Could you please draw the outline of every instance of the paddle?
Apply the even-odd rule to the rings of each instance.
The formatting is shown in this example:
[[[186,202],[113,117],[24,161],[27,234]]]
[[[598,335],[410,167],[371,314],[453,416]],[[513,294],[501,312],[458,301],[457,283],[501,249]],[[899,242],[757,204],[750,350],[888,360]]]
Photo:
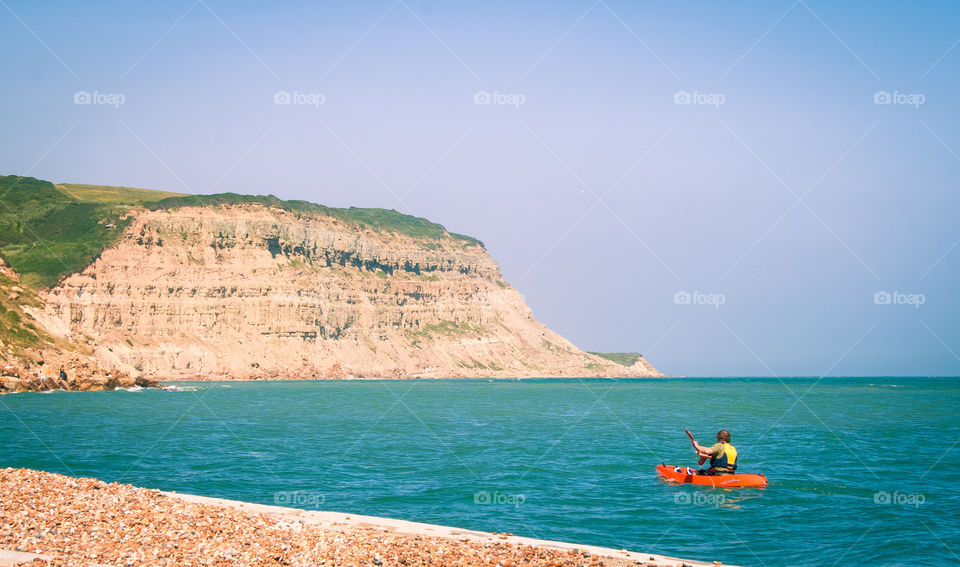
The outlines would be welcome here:
[[[686,434],[687,434],[690,439],[692,446],[695,443],[694,438],[691,432],[687,429],[685,429]],[[707,458],[708,457],[699,456],[699,452],[697,452],[699,459],[698,465],[702,465],[706,462]],[[695,450],[696,452],[696,448],[694,446]]]

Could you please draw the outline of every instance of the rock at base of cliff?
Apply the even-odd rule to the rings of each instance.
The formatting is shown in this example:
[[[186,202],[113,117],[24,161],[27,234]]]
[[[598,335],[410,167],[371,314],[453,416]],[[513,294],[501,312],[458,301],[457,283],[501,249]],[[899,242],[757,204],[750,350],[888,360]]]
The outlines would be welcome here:
[[[159,387],[159,382],[142,377],[139,372],[129,373],[126,369],[102,365],[97,359],[74,352],[45,349],[22,358],[4,360],[0,374],[0,392],[7,393],[18,392],[62,390],[98,391],[137,387]],[[60,377],[61,367],[66,375],[65,379]]]

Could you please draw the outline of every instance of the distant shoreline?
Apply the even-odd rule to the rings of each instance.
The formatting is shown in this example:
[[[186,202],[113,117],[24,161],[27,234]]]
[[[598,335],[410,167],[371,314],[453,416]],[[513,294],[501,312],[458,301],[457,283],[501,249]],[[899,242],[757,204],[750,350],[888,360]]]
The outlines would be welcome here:
[[[656,382],[668,380],[721,380],[756,379],[776,381],[781,380],[826,380],[849,379],[905,380],[922,379],[960,379],[960,376],[845,376],[788,376],[784,377],[770,376],[666,376],[654,377],[616,376],[600,377],[596,376],[586,377],[552,377],[548,376],[534,377],[411,377],[401,378],[379,377],[361,377],[336,379],[330,378],[269,378],[259,379],[237,378],[222,378],[160,379],[160,384],[177,383],[249,382],[348,382],[352,381],[361,382],[386,381],[393,382],[408,381],[490,381],[507,382],[545,380],[562,382],[569,381],[647,381]]]
[[[400,378],[378,377],[330,378],[232,378],[222,377],[160,380],[149,385],[141,386],[137,384],[104,388],[65,389],[61,388],[40,389],[36,387],[29,389],[5,390],[0,387],[0,395],[18,393],[42,393],[84,391],[103,391],[151,389],[163,390],[167,386],[175,386],[183,384],[248,383],[288,383],[321,382],[325,383],[348,382],[392,382],[411,381],[434,382],[526,382],[545,381],[561,383],[566,382],[597,382],[604,381],[637,382],[682,381],[686,380],[705,381],[764,380],[774,383],[807,380],[824,381],[851,380],[960,380],[960,376],[831,376],[827,377],[807,376],[778,377],[772,376],[711,376],[611,377],[414,377]]]

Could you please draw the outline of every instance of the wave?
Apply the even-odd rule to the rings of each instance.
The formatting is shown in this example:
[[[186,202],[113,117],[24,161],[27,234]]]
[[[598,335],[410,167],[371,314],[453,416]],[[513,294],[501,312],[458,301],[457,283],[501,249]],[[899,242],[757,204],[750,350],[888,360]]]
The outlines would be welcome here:
[[[162,385],[161,388],[166,391],[183,392],[190,392],[197,391],[197,388],[192,386],[188,386],[166,385]]]

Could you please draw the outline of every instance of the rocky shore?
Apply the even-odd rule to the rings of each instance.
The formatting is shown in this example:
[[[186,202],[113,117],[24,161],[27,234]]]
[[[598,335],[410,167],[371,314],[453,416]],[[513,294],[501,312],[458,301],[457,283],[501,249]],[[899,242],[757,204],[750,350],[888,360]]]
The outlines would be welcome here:
[[[31,362],[20,359],[7,359],[0,368],[0,393],[33,392],[56,390],[69,390],[92,391],[136,387],[159,387],[159,383],[141,376],[113,368],[104,367],[94,358],[74,353],[53,351],[46,353],[44,358]],[[61,377],[61,368],[66,377]]]
[[[516,538],[508,534],[493,534],[373,518],[254,505],[174,494],[85,478],[74,478],[40,471],[7,468],[0,471],[0,551],[32,565],[68,566],[81,565],[164,565],[205,566],[258,565],[456,566],[522,567],[527,566],[702,566],[707,564],[664,557]]]

